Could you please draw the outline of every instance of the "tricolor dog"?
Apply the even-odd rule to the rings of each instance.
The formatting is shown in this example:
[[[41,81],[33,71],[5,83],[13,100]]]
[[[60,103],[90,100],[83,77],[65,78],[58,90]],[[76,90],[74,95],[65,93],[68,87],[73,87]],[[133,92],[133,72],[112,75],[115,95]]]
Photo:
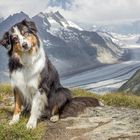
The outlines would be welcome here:
[[[27,123],[27,128],[30,129],[36,128],[37,122],[40,117],[44,114],[46,114],[46,117],[50,119],[50,121],[55,122],[59,120],[59,118],[70,115],[74,116],[77,114],[77,110],[83,110],[84,107],[91,106],[96,106],[100,104],[97,99],[85,97],[86,98],[72,98],[71,93],[68,89],[63,87],[60,83],[59,76],[57,71],[50,61],[45,53],[43,48],[43,44],[37,33],[37,29],[34,22],[25,20],[23,20],[10,28],[10,30],[5,33],[0,43],[3,46],[8,49],[9,63],[9,70],[12,88],[14,93],[15,103],[13,118],[10,122],[11,125],[18,122],[20,118],[22,111],[30,111],[30,117]]]

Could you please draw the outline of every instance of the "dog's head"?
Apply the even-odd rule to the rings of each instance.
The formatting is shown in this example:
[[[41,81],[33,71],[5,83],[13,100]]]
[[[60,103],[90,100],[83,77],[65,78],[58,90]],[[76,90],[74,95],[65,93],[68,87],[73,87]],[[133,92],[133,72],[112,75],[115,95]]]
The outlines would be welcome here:
[[[30,21],[27,21],[26,19],[18,23],[11,27],[11,29],[4,34],[2,40],[0,40],[0,45],[4,46],[7,50],[8,48],[9,55],[12,55],[14,53],[20,54],[25,53],[32,53],[36,51],[37,51],[39,44],[39,40],[37,34],[37,29],[34,22]]]

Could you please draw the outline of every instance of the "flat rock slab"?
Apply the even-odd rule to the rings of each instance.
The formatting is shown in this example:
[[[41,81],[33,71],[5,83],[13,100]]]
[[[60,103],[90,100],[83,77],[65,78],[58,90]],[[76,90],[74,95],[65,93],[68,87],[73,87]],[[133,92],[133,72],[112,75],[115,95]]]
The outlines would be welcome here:
[[[95,140],[140,140],[140,110],[127,108],[117,107],[113,107],[105,106],[103,107],[89,108],[85,110],[85,112],[78,117],[73,117],[61,120],[60,121],[56,123],[52,123],[48,122],[48,128],[44,137],[44,140]]]

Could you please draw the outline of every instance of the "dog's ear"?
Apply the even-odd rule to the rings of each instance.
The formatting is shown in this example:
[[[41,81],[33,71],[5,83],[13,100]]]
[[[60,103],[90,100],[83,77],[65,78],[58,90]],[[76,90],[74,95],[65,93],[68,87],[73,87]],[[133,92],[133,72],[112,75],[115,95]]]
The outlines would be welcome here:
[[[34,22],[32,21],[27,21],[25,18],[22,22],[22,24],[28,27],[32,32],[36,33],[37,32],[37,28]]]
[[[0,41],[0,45],[4,46],[7,50],[8,49],[10,48],[7,46],[11,45],[10,42],[10,36],[9,32],[6,32],[3,36],[3,37]]]

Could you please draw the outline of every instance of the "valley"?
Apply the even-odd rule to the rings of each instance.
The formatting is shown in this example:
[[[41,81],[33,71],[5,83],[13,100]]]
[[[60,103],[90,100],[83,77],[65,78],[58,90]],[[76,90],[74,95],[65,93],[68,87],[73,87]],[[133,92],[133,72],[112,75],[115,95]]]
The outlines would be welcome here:
[[[122,40],[123,44],[125,42],[126,44],[123,48],[128,50],[131,55],[130,59],[128,61],[120,62],[115,64],[99,67],[101,68],[91,69],[86,71],[75,75],[70,77],[64,78],[62,79],[64,85],[73,88],[82,88],[101,94],[110,92],[115,91],[132,76],[140,67],[140,46],[139,44],[135,44],[135,38],[131,37],[132,38],[127,37],[129,38],[124,38],[127,40]]]

